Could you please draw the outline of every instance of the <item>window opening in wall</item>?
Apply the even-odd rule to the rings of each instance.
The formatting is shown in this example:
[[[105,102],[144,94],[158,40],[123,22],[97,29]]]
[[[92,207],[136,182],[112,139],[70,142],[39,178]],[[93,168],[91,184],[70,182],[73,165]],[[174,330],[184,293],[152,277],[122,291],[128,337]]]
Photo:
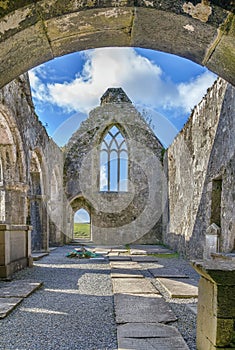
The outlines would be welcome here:
[[[73,238],[76,239],[81,239],[79,238],[87,239],[91,239],[91,224],[90,215],[88,211],[82,208],[75,212],[74,217],[74,231]]]
[[[211,224],[214,223],[218,226],[221,227],[221,204],[222,186],[222,179],[217,179],[212,181],[212,188],[211,207]]]
[[[105,135],[101,144],[100,155],[100,191],[107,192],[111,192],[128,191],[128,151],[126,141],[123,135],[119,129],[115,124],[107,131]]]

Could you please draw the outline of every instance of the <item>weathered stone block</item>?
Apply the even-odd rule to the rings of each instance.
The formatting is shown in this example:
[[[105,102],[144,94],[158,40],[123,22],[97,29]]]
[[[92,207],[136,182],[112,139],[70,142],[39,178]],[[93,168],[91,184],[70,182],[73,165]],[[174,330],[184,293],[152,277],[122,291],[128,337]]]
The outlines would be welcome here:
[[[228,280],[226,278],[223,284],[223,274],[226,274],[226,264],[215,262],[207,261],[203,263],[194,263],[194,266],[201,275],[202,276],[199,283],[198,313],[197,322],[197,348],[200,350],[208,350],[220,348],[225,349],[230,348],[235,346],[234,341],[235,308],[235,301],[234,297],[235,293],[235,266],[231,261],[229,275],[233,275],[233,285],[231,285],[231,280],[229,280],[230,285],[226,285]],[[220,265],[222,265],[220,269],[216,272],[216,268]]]
[[[64,54],[73,51],[88,49],[94,46],[94,40],[99,43],[99,47],[103,47],[129,45],[130,41],[130,28],[132,24],[132,18],[133,14],[131,9],[117,8],[110,9],[82,11],[78,13],[74,13],[48,20],[45,23],[47,30],[47,34],[50,40],[53,52],[56,56],[61,53],[61,49]]]

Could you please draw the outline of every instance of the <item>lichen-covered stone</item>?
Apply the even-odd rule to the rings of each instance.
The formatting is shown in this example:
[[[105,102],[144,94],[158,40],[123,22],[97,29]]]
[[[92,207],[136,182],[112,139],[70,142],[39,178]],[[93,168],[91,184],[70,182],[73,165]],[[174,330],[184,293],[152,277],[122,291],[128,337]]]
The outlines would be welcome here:
[[[124,0],[120,1],[114,0],[74,0],[70,1],[58,0],[38,0],[33,2],[28,0],[9,0],[0,2],[0,88],[20,74],[37,65],[58,56],[77,51],[99,47],[120,46],[136,46],[173,53],[207,66],[231,83],[235,84],[234,39],[234,6],[232,1],[191,2],[183,0],[178,1],[164,0],[160,1],[152,0]]]

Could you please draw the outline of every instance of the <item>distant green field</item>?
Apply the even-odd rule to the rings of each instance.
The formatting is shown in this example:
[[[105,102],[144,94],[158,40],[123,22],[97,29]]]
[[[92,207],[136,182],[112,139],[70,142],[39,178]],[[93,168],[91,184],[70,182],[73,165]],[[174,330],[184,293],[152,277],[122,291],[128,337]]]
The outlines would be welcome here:
[[[90,236],[90,223],[74,223],[74,238],[89,238]]]

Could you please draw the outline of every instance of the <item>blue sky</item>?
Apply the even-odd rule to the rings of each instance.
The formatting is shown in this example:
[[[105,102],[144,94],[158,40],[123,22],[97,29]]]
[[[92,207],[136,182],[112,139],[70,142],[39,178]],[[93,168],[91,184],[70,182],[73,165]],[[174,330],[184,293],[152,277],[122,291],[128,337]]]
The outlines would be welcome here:
[[[187,120],[193,107],[199,102],[206,92],[207,88],[211,86],[216,78],[214,74],[206,69],[188,60],[172,55],[151,50],[128,48],[104,48],[75,53],[57,58],[33,69],[29,73],[32,91],[36,112],[49,133],[60,146],[64,145],[72,134],[79,126],[81,121],[85,119],[90,110],[99,105],[101,96],[110,87],[122,87],[138,110],[144,113],[152,122],[153,130],[166,147],[171,143],[175,135],[183,126]]]

